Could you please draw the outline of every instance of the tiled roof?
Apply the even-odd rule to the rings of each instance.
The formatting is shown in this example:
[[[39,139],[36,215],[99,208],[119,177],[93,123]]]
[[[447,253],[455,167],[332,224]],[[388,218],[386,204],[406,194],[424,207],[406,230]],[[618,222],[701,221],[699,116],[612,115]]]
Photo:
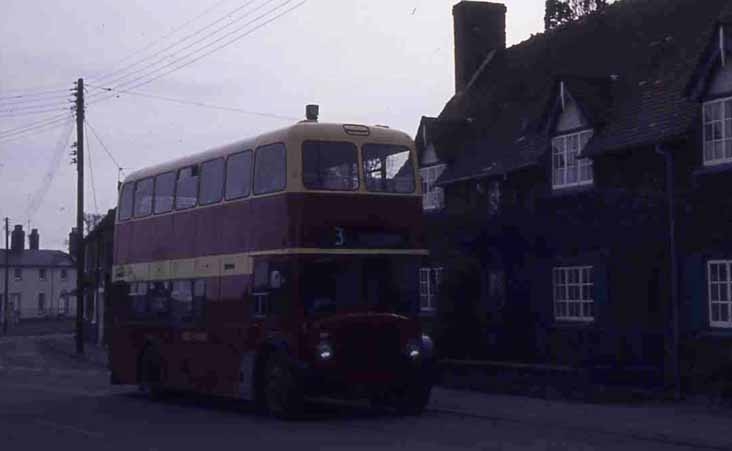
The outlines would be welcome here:
[[[717,23],[732,18],[732,0],[619,0],[603,11],[533,37],[500,53],[468,92],[456,95],[445,107],[437,122],[471,118],[474,138],[459,151],[440,179],[441,183],[490,174],[484,170],[493,165],[500,173],[535,163],[550,146],[546,124],[548,109],[556,97],[558,81],[562,81],[595,128],[595,133],[584,153],[591,156],[672,139],[686,134],[699,116],[699,103],[686,97],[686,88],[711,42]]]
[[[9,251],[9,266],[36,267],[72,267],[74,264],[69,254],[61,251],[51,250],[26,250],[19,252]],[[4,266],[5,262],[5,254],[6,250],[2,249],[0,252],[0,266]]]

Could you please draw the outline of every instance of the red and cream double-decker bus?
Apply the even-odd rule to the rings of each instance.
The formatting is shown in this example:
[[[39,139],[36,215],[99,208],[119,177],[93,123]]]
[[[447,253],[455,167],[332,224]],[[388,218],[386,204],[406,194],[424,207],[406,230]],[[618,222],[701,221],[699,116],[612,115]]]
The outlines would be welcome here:
[[[305,396],[366,397],[408,413],[420,413],[428,402],[430,391],[431,340],[422,334],[418,320],[418,268],[425,255],[420,194],[413,143],[408,135],[385,127],[319,123],[313,117],[289,127],[135,172],[121,185],[115,233],[113,311],[110,351],[111,380],[118,384],[137,384],[152,394],[170,389],[250,399],[279,417],[300,414]]]

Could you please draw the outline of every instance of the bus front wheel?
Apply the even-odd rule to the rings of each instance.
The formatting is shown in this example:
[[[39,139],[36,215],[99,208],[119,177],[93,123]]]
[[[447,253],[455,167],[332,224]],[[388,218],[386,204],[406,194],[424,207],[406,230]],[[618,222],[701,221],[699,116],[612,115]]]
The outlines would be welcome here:
[[[431,391],[431,385],[423,383],[415,383],[408,386],[396,393],[393,400],[395,408],[398,414],[414,416],[422,414],[429,402]]]
[[[284,356],[277,353],[270,356],[266,365],[263,383],[263,393],[267,411],[274,416],[281,419],[296,419],[302,415],[304,407],[304,400],[300,385],[294,372],[292,367]]]

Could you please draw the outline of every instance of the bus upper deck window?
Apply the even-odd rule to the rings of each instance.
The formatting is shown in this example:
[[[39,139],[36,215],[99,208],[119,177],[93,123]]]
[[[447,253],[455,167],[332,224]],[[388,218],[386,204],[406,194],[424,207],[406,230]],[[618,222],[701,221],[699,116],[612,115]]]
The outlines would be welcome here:
[[[218,158],[216,159],[204,162],[201,166],[201,177],[199,199],[201,205],[206,205],[218,202],[222,199],[223,194],[224,176],[224,158]]]
[[[357,159],[357,149],[354,144],[347,142],[305,141],[302,146],[303,176],[303,183],[306,188],[311,189],[336,190],[357,190],[359,186]]]
[[[258,147],[255,152],[254,194],[264,194],[271,193],[283,190],[286,185],[286,154],[284,144],[278,143]]]
[[[251,191],[252,175],[252,150],[247,150],[228,156],[226,163],[226,177],[225,198],[228,200],[249,196]]]
[[[122,188],[120,196],[119,207],[119,220],[122,221],[129,219],[132,216],[134,188],[134,183],[126,183]]]
[[[176,193],[175,206],[177,210],[194,207],[197,203],[198,189],[198,166],[191,166],[179,170],[176,186]]]
[[[172,211],[175,186],[175,172],[168,172],[156,176],[155,181],[155,190],[154,213],[158,214]]]
[[[381,144],[365,144],[363,148],[363,170],[367,191],[397,193],[413,193],[415,189],[415,179],[410,150],[404,146]]]
[[[135,185],[134,204],[134,218],[142,217],[150,215],[152,212],[153,198],[153,178],[148,178],[143,180],[139,180]]]

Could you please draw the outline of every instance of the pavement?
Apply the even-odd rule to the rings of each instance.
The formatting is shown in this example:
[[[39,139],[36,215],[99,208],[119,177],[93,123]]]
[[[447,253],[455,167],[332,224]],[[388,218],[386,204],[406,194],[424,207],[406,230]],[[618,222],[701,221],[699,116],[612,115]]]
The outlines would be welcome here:
[[[684,401],[680,402],[652,402],[606,405],[484,393],[435,387],[428,410],[436,414],[447,414],[460,417],[549,430],[561,430],[635,440],[642,443],[661,444],[698,449],[732,449],[732,409],[721,405],[715,406],[705,402]],[[99,369],[106,368],[107,362],[105,349],[87,343],[84,357],[75,355],[73,335],[54,335],[36,338],[41,348],[78,361],[82,360]]]

